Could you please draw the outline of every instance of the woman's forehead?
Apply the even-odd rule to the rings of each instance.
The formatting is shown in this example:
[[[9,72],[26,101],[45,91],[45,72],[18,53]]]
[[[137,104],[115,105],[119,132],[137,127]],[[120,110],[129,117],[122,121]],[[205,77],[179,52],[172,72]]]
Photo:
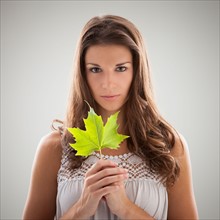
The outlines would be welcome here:
[[[90,46],[87,50],[85,57],[85,61],[86,63],[88,62],[93,63],[105,61],[110,61],[119,63],[130,62],[132,61],[132,55],[128,47],[121,45],[111,44],[113,45],[96,45]]]

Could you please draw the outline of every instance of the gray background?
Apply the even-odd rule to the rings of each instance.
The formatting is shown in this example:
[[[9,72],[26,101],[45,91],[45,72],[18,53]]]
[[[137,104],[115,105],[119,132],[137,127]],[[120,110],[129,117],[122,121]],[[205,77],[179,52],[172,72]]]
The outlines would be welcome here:
[[[55,118],[63,119],[65,113],[74,52],[79,33],[87,20],[96,15],[109,13],[123,16],[134,22],[144,36],[155,89],[157,103],[164,117],[184,135],[188,142],[191,156],[195,193],[200,219],[219,219],[219,87],[219,1],[101,1],[1,1],[1,219],[20,219],[27,194],[33,158],[38,144],[41,137],[49,132],[51,121]]]

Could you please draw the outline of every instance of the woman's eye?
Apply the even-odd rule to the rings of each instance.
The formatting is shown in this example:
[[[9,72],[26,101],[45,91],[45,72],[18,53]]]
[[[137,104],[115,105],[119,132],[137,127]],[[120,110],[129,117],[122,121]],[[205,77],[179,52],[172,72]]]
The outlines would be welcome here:
[[[90,71],[94,73],[98,73],[101,72],[101,69],[97,67],[93,67],[89,69]]]
[[[116,71],[121,72],[123,72],[127,70],[127,67],[123,66],[119,66],[121,67],[117,67],[116,70]]]

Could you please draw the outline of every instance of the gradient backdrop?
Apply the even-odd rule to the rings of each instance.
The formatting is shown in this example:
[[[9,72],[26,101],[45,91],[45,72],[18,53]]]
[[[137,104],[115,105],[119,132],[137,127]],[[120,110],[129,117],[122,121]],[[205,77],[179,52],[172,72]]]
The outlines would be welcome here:
[[[55,118],[63,119],[65,112],[74,53],[79,34],[86,21],[95,15],[114,14],[126,17],[136,24],[143,35],[146,45],[158,105],[164,117],[182,133],[188,141],[192,164],[195,193],[200,219],[219,219],[219,92],[219,1],[208,1],[1,1],[1,219],[20,219],[26,198],[28,190],[32,164],[37,146],[42,136],[50,132],[51,121]]]

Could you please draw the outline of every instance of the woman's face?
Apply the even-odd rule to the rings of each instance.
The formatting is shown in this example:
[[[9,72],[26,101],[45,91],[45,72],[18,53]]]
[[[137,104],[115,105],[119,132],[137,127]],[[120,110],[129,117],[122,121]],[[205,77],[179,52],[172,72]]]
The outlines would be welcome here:
[[[95,100],[99,106],[99,114],[108,115],[120,110],[123,105],[126,101],[132,80],[133,76],[133,70],[132,55],[130,51],[127,47],[120,45],[95,45],[88,48],[85,58],[85,62],[87,81],[93,96]]]

